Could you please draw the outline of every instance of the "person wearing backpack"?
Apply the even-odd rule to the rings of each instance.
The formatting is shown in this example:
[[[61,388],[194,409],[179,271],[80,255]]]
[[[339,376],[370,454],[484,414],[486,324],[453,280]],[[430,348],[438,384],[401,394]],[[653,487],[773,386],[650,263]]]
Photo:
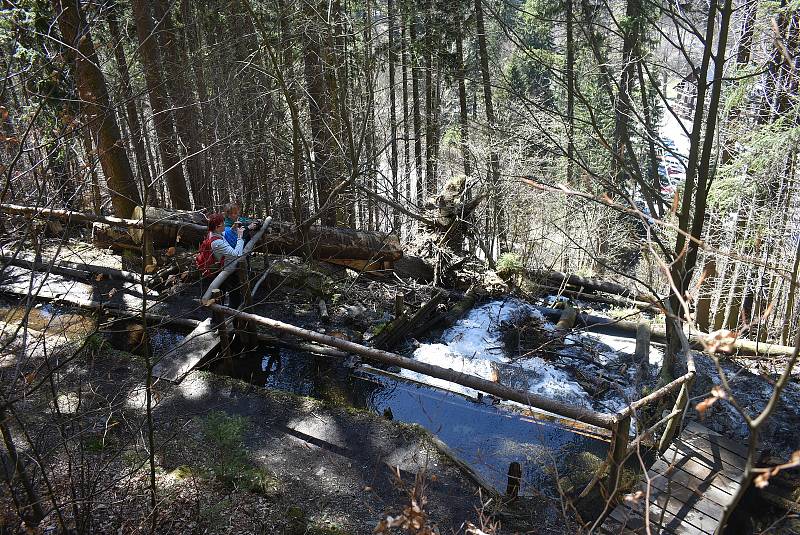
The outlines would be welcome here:
[[[222,236],[225,230],[224,215],[217,213],[210,216],[208,222],[209,235],[201,244],[197,262],[204,277],[214,276],[225,267],[241,255],[244,247],[244,242],[243,238],[244,228],[240,227],[236,228],[237,238],[236,244],[233,248]],[[239,282],[235,276],[228,276],[220,289],[228,295],[228,305],[232,308],[238,308],[242,300]]]
[[[225,228],[223,236],[233,248],[237,240],[236,227],[239,226],[245,228],[243,236],[245,243],[249,242],[251,232],[256,229],[258,225],[254,221],[249,218],[242,216],[239,205],[235,203],[228,203],[223,206],[225,216],[224,223]]]

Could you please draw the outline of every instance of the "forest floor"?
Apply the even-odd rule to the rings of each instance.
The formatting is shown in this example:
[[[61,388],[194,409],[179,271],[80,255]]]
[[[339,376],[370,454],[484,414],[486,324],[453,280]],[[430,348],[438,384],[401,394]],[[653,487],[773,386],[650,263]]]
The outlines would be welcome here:
[[[458,531],[466,520],[475,521],[480,502],[474,485],[436,447],[425,430],[358,410],[332,406],[318,400],[256,386],[206,372],[193,372],[179,385],[159,381],[154,388],[153,422],[159,509],[157,533],[305,533],[316,534],[371,533],[385,515],[398,516],[409,505],[417,474],[425,480],[425,511],[444,534]],[[147,457],[143,378],[147,375],[142,357],[104,347],[84,349],[60,374],[56,395],[46,389],[16,404],[30,436],[52,440],[51,456],[45,460],[53,469],[54,487],[71,486],[67,477],[69,462],[85,461],[77,495],[98,487],[104,489],[91,499],[91,511],[64,511],[65,516],[91,517],[89,533],[131,533],[148,530],[149,465]],[[64,446],[59,436],[81,435],[83,452]],[[74,345],[48,345],[48,354],[73,355]],[[4,527],[13,528],[13,506],[5,495]],[[48,533],[57,528],[57,516],[51,513],[42,524],[41,532]],[[1,364],[8,369],[17,363],[8,356]],[[25,444],[25,438],[17,435],[18,444]]]

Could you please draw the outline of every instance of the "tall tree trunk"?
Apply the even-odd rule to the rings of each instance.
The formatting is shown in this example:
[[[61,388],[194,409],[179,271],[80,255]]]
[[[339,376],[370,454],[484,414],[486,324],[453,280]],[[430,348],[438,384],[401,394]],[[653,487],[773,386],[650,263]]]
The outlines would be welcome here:
[[[787,297],[787,304],[784,324],[781,333],[781,343],[785,345],[789,339],[796,320],[795,309],[797,298],[797,292],[798,280],[800,280],[800,242],[798,242],[796,249],[791,276],[791,280]]]
[[[435,158],[434,151],[435,143],[434,139],[435,133],[435,91],[433,71],[434,25],[434,0],[425,0],[425,49],[424,53],[425,69],[425,155],[426,167],[425,180],[427,188],[426,190],[429,195],[435,195],[438,190],[435,173]]]
[[[121,140],[119,128],[110,105],[105,79],[99,67],[98,59],[89,30],[78,2],[67,2],[63,0],[52,0],[54,9],[64,42],[69,46],[65,50],[65,55],[73,67],[84,112],[88,126],[92,132],[95,145],[112,199],[112,204],[115,214],[121,217],[129,217],[135,208],[141,201],[128,158]]]
[[[132,0],[132,4],[139,43],[139,49],[153,117],[153,122],[156,133],[158,150],[161,158],[162,167],[173,208],[184,210],[191,210],[191,203],[178,152],[174,125],[169,101],[164,84],[161,54],[154,33],[154,25],[148,0]]]
[[[156,0],[153,4],[155,17],[158,22],[156,29],[161,50],[166,84],[171,99],[176,128],[179,139],[186,152],[185,163],[188,179],[195,205],[199,208],[210,208],[212,196],[210,189],[211,183],[204,175],[204,155],[199,137],[201,129],[200,114],[196,106],[196,100],[193,95],[191,79],[188,75],[191,66],[184,41],[176,30],[172,15],[170,11],[171,0]]]
[[[400,197],[398,179],[398,157],[397,134],[396,101],[396,68],[397,58],[396,41],[395,0],[387,0],[388,32],[388,47],[389,94],[390,100],[389,106],[390,140],[390,162],[392,193],[392,197],[395,203],[399,203]],[[394,209],[393,226],[395,232],[399,232],[401,224],[401,215],[399,211]]]
[[[305,217],[305,212],[303,199],[305,192],[302,181],[302,159],[303,149],[300,136],[302,132],[295,104],[298,100],[296,86],[293,81],[294,75],[294,63],[292,21],[288,12],[289,6],[285,0],[280,0],[278,4],[281,41],[281,62],[280,71],[284,86],[285,96],[291,119],[292,141],[292,205],[293,217],[299,229]]]
[[[323,50],[327,45],[324,35],[328,30],[319,26],[327,23],[319,19],[321,6],[313,6],[305,1],[303,5],[308,26],[305,43],[304,56],[304,70],[309,109],[309,117],[314,157],[312,168],[314,172],[320,208],[328,201],[334,186],[336,175],[335,157],[333,153],[336,140],[332,135],[336,130],[334,118],[335,112],[329,91],[329,86],[326,82],[324,59]],[[328,207],[321,217],[322,225],[335,226],[337,220],[335,207]]]
[[[353,174],[359,167],[359,159],[361,155],[361,141],[357,148],[353,130],[351,113],[355,106],[351,99],[350,85],[353,81],[349,71],[348,52],[348,36],[353,42],[353,49],[355,49],[356,32],[347,26],[347,20],[343,13],[341,0],[331,0],[330,9],[331,20],[326,23],[325,41],[327,45],[323,50],[325,57],[325,79],[332,112],[330,126],[333,138],[330,149],[334,159],[335,173],[334,182],[341,180],[348,176],[355,180]],[[351,227],[355,226],[355,211],[351,200],[356,193],[355,187],[348,185],[341,193],[341,200],[336,204],[337,222]],[[340,149],[343,139],[345,150]],[[369,130],[366,123],[364,135]]]
[[[200,12],[200,17],[195,15],[193,3],[188,0],[181,0],[181,11],[188,48],[188,52],[200,103],[202,119],[202,126],[200,135],[205,151],[200,156],[203,162],[203,175],[208,183],[207,187],[211,195],[210,203],[214,203],[214,190],[211,177],[215,176],[214,171],[214,157],[217,149],[213,146],[213,136],[215,121],[215,115],[214,108],[211,103],[206,78],[206,70],[202,54],[202,46],[201,31],[199,23],[205,13]]]
[[[125,109],[137,166],[140,181],[144,188],[148,188],[148,204],[157,205],[158,201],[149,167],[143,138],[145,134],[141,125],[136,107],[136,101],[133,95],[127,61],[124,50],[124,45],[118,23],[118,7],[116,3],[109,6],[107,22],[113,43],[114,54],[120,76],[122,95],[125,100]]]
[[[84,130],[82,137],[82,141],[85,155],[85,162],[88,167],[91,181],[92,201],[93,212],[97,215],[102,215],[102,199],[98,176],[97,177],[96,162],[93,156],[93,148],[91,135],[88,130]]]
[[[413,129],[415,145],[414,144],[415,163],[416,185],[416,196],[417,202],[420,206],[423,200],[424,190],[424,177],[422,169],[422,144],[421,121],[420,98],[420,76],[418,64],[418,53],[416,49],[418,33],[415,13],[409,13],[410,45],[412,84]]]
[[[708,79],[713,39],[716,27],[716,4],[709,9],[705,39],[705,49],[699,74],[698,93],[694,116],[684,193],[679,220],[679,229],[689,231],[694,239],[701,240],[706,214],[706,206],[711,169],[711,151],[714,145],[718,111],[723,80],[724,61],[715,61],[707,116],[703,122],[706,84],[701,81]],[[685,298],[695,266],[699,248],[693,239],[688,241],[680,232],[676,239],[675,256],[670,275],[677,291],[671,291],[669,301],[672,312],[680,317],[683,313],[681,301]],[[666,381],[675,375],[679,342],[675,329],[675,322],[667,322],[668,344],[662,367],[662,381]],[[716,58],[724,58],[732,10],[732,0],[725,0],[720,12],[720,23],[717,37]]]
[[[459,104],[460,142],[464,172],[466,177],[470,177],[472,171],[469,150],[469,140],[468,117],[467,100],[465,80],[465,72],[463,46],[463,23],[460,15],[457,15],[456,42],[456,62]]]
[[[365,1],[365,15],[363,36],[365,49],[364,54],[365,85],[364,89],[366,93],[365,142],[366,156],[367,182],[366,187],[371,191],[376,191],[376,173],[375,120],[374,89],[376,81],[374,75],[372,41],[372,6],[370,0]],[[376,230],[378,223],[378,205],[371,196],[367,194],[367,230]]]
[[[489,216],[492,245],[490,247],[491,256],[497,255],[504,248],[503,211],[503,201],[500,189],[500,171],[499,158],[494,146],[494,129],[496,121],[493,103],[489,67],[489,58],[488,54],[482,0],[475,0],[476,25],[479,57],[484,97],[485,111],[487,122],[487,141],[489,152],[489,178],[490,206]],[[494,248],[495,237],[498,243],[498,249]]]
[[[638,75],[647,145],[647,173],[648,181],[651,185],[654,191],[660,193],[661,189],[660,177],[658,173],[658,158],[655,141],[658,137],[657,128],[653,119],[656,111],[649,97],[649,92],[645,83],[644,75],[641,55],[637,62],[637,71]],[[651,195],[645,195],[648,204],[648,208],[659,218],[663,215],[663,205],[659,202],[651,202]]]
[[[405,194],[406,200],[410,202],[411,196],[411,184],[410,173],[411,169],[410,150],[409,116],[408,73],[408,67],[410,60],[409,49],[406,32],[407,22],[406,10],[404,6],[402,11],[401,22],[402,20],[401,32],[402,54],[402,88],[403,110],[404,166],[404,171],[403,175],[405,186]]]
[[[613,136],[612,174],[615,178],[615,187],[624,191],[628,182],[626,175],[626,149],[630,144],[629,126],[631,114],[631,95],[633,91],[635,70],[638,61],[635,57],[638,53],[641,30],[641,11],[640,0],[628,0],[626,4],[626,23],[623,28],[622,68],[620,74],[619,89],[616,96],[614,110],[615,120]]]
[[[572,184],[574,177],[574,170],[575,148],[574,144],[575,84],[575,52],[574,29],[573,23],[574,19],[574,12],[573,0],[566,0],[565,5],[566,29],[566,63],[565,67],[566,89],[567,141],[566,184]]]

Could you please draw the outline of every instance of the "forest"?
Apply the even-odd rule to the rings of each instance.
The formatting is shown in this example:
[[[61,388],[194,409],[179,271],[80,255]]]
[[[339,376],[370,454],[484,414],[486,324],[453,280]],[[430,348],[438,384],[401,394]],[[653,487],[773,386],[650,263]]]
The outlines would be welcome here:
[[[493,535],[518,533],[699,534],[800,533],[800,190],[800,3],[796,0],[153,0],[0,0],[0,533],[175,533]]]

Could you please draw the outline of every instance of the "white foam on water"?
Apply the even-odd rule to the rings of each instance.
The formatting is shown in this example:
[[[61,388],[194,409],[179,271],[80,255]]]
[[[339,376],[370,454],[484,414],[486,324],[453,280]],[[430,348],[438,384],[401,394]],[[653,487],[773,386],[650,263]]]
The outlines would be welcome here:
[[[596,341],[607,346],[615,352],[633,355],[635,351],[635,338],[610,335],[591,331],[588,331],[582,334],[583,337]]]
[[[497,376],[491,361],[478,358],[470,358],[453,351],[448,345],[439,343],[421,345],[414,353],[414,359],[425,363],[432,364],[489,380],[496,380]],[[416,381],[473,397],[477,395],[476,390],[444,380],[432,377],[408,370],[402,369],[401,375]]]
[[[443,344],[447,345],[450,351],[472,359],[481,359],[499,362],[507,362],[499,329],[500,323],[511,319],[517,315],[523,314],[529,317],[537,315],[540,320],[542,315],[530,305],[516,299],[510,299],[501,301],[492,301],[473,309],[452,327],[443,332],[441,339]]]
[[[516,361],[515,365],[521,367],[534,373],[536,379],[529,384],[529,391],[549,398],[587,407],[591,407],[591,403],[588,395],[582,387],[565,372],[555,367],[547,361],[539,357],[534,357]]]
[[[532,306],[520,300],[512,299],[492,301],[473,309],[463,318],[442,334],[441,343],[423,344],[416,349],[413,356],[417,360],[494,381],[498,381],[498,371],[494,363],[507,363],[511,360],[506,355],[499,327],[501,323],[519,315],[545,320],[542,314]],[[590,406],[588,395],[567,373],[538,357],[534,357],[513,363],[526,371],[529,391],[550,398]],[[476,391],[447,381],[431,378],[403,369],[401,374],[409,378],[449,390],[472,396],[477,395]],[[552,324],[543,324],[552,328]]]

